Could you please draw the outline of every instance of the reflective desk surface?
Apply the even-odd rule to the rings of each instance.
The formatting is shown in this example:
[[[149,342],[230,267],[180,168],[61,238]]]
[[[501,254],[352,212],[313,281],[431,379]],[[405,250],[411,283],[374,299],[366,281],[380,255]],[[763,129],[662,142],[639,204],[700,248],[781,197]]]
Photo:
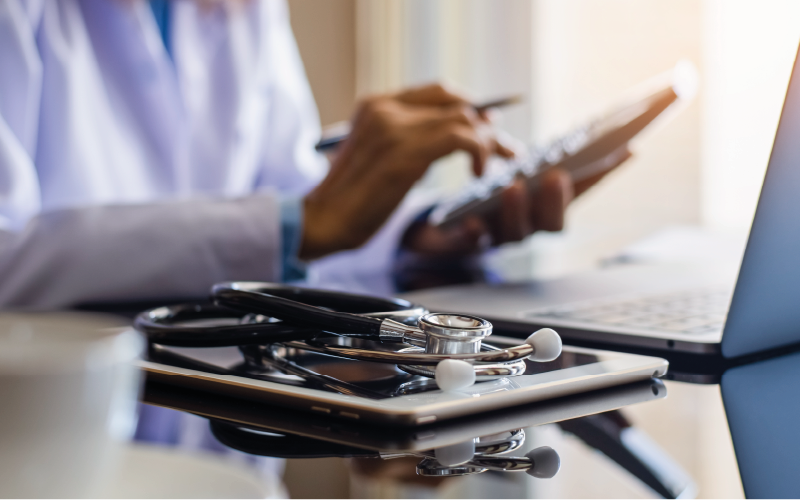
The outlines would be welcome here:
[[[414,498],[589,497],[678,497],[799,497],[800,485],[795,473],[800,467],[800,351],[728,369],[721,374],[719,385],[656,380],[422,428],[407,429],[355,426],[244,401],[179,390],[163,385],[147,384],[144,402],[190,412],[210,419],[212,432],[225,445],[255,455],[286,458],[284,481],[292,497]],[[561,466],[552,478],[540,477],[551,474],[554,455]]]
[[[665,379],[530,406],[413,430],[345,425],[250,402],[148,384],[143,398],[146,403],[193,413],[209,419],[212,432],[224,445],[254,455],[286,458],[283,478],[289,495],[296,498],[596,498],[686,497],[715,498],[757,497],[761,498],[800,497],[800,482],[796,479],[800,458],[800,352],[790,352],[732,367],[712,361],[670,359],[670,375]],[[532,467],[531,451],[546,446],[553,449],[561,464],[553,478],[535,477],[539,471]],[[457,466],[445,467],[437,459],[454,463],[475,452],[471,459]],[[128,312],[145,308],[139,304]]]

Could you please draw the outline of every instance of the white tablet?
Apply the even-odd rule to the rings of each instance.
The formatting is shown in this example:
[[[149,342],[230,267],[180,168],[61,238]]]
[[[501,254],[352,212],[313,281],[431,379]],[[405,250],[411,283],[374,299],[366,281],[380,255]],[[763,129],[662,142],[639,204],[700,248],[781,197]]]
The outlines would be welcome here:
[[[299,377],[277,373],[247,373],[241,369],[242,357],[236,348],[160,348],[152,352],[150,360],[140,362],[148,380],[230,396],[274,404],[284,408],[304,411],[336,419],[397,425],[416,426],[610,387],[663,376],[669,367],[667,361],[659,358],[565,346],[561,356],[554,361],[546,363],[527,362],[527,369],[523,375],[477,383],[468,389],[446,392],[439,390],[433,380],[399,371],[394,365],[347,360],[315,354],[303,355],[302,365],[316,372],[364,389],[369,396],[344,394],[312,386]],[[516,345],[518,340],[492,336],[493,345]]]
[[[251,401],[161,384],[148,384],[144,397],[145,403],[195,414],[202,417],[248,429],[264,431],[282,436],[291,435],[374,451],[389,452],[423,451],[457,444],[483,436],[492,436],[509,431],[563,421],[615,410],[637,404],[665,398],[668,390],[659,379],[650,379],[645,381],[508,408],[464,418],[448,420],[420,427],[393,427],[389,433],[383,425],[370,425],[364,422],[340,420],[332,421],[324,416],[278,408],[266,403],[259,404]]]

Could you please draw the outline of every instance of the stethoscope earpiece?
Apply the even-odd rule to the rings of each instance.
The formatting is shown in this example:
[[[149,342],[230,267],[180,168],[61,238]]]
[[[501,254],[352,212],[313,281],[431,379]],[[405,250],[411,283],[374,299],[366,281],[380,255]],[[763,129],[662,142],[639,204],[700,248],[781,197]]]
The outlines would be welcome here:
[[[476,448],[474,441],[466,441],[458,444],[438,448],[434,450],[434,457],[439,464],[446,467],[454,467],[466,463],[475,456]]]
[[[475,384],[476,378],[475,370],[471,364],[462,360],[448,359],[442,361],[436,366],[435,373],[435,379],[439,388],[444,391],[455,391],[467,388]]]
[[[542,328],[529,336],[524,342],[533,347],[535,351],[528,358],[538,362],[547,362],[552,361],[560,356],[562,349],[562,342],[560,337],[556,331],[550,328]]]
[[[532,450],[525,455],[526,458],[530,459],[533,465],[525,471],[526,473],[534,477],[542,479],[548,479],[554,477],[560,469],[560,458],[557,452],[552,448],[548,446],[543,446]]]

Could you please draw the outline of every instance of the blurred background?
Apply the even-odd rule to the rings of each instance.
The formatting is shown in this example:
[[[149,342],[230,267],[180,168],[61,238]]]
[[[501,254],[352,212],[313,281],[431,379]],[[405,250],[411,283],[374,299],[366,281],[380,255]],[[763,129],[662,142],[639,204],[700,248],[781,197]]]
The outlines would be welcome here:
[[[665,123],[647,130],[633,146],[635,157],[576,202],[568,213],[567,230],[557,234],[538,233],[521,244],[509,245],[490,257],[490,264],[508,279],[555,276],[595,266],[628,245],[665,229],[701,226],[719,234],[743,234],[749,227],[768,158],[791,67],[800,37],[800,1],[774,0],[758,3],[740,0],[476,0],[289,0],[293,26],[324,126],[348,118],[358,97],[438,80],[463,91],[477,102],[516,93],[526,96],[524,103],[501,112],[500,127],[526,143],[543,144],[609,109],[638,84],[673,67],[680,59],[690,60],[699,70],[702,88],[690,106]],[[420,189],[457,190],[469,177],[466,159],[457,154],[440,162],[420,184]]]
[[[502,111],[501,127],[524,142],[542,144],[612,107],[638,84],[673,67],[681,58],[693,62],[700,74],[701,89],[690,105],[668,122],[647,130],[633,146],[635,157],[578,200],[569,210],[566,230],[558,234],[539,233],[520,244],[508,245],[490,257],[491,265],[508,278],[552,277],[597,266],[633,243],[657,234],[701,231],[742,242],[751,221],[769,155],[792,64],[800,41],[800,2],[789,0],[750,1],[738,0],[330,0],[289,0],[293,26],[324,126],[348,118],[359,96],[439,80],[464,92],[478,102],[510,94],[524,94],[525,103]],[[743,497],[718,386],[670,385],[670,398],[680,400],[681,415],[670,414],[659,402],[625,411],[643,429],[658,436],[660,428],[680,429],[673,442],[660,443],[697,479],[700,497]],[[585,463],[568,438],[553,438],[565,465],[561,478],[532,496],[584,496],[639,497],[652,495],[631,482],[614,479],[621,474],[598,454]],[[438,163],[418,188],[454,190],[469,180],[466,159],[457,154]],[[369,489],[364,478],[334,481],[349,474],[342,464],[335,461],[317,469],[333,476],[324,496],[358,494],[357,483],[368,496],[386,496]],[[310,464],[288,462],[286,481],[295,496],[314,496],[301,479]],[[678,237],[686,246],[709,240]],[[547,438],[548,426],[536,432]]]

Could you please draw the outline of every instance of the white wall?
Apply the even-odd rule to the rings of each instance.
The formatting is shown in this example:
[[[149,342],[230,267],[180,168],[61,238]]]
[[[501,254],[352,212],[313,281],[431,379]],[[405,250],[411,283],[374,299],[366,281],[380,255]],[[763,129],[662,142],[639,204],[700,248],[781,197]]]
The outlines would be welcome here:
[[[356,0],[328,0],[321,2],[314,0],[288,0],[292,27],[312,90],[317,104],[322,125],[326,125],[349,118],[352,113],[356,92]]]
[[[624,97],[627,91],[641,82],[670,69],[678,60],[688,59],[701,69],[702,4],[694,0],[659,0],[644,2],[636,0],[536,0],[534,15],[534,138],[541,142],[566,131]],[[530,243],[534,253],[533,268],[536,275],[556,275],[594,266],[598,260],[614,252],[618,248],[665,226],[700,222],[701,94],[694,102],[673,119],[647,132],[633,144],[634,158],[574,202],[568,214],[566,231],[559,235],[535,235]]]
[[[397,90],[404,87],[438,81],[447,84],[469,96],[476,102],[513,94],[529,95],[532,84],[532,36],[531,28],[533,4],[528,0],[358,0],[358,91],[359,95]],[[456,154],[437,163],[419,185],[421,189],[433,188],[454,191],[469,180],[468,162],[464,155]],[[524,103],[509,109],[502,117],[502,126],[516,137],[529,138],[532,130],[532,103],[529,99]]]
[[[800,2],[792,0],[774,0],[759,2],[740,0],[706,0],[704,14],[704,43],[706,71],[705,87],[702,213],[704,223],[717,228],[741,230],[749,227],[767,164],[792,65],[800,38]]]
[[[649,0],[359,0],[360,59],[357,66],[361,90],[380,91],[437,79],[456,85],[479,100],[520,91],[527,96],[525,104],[505,112],[503,127],[519,138],[541,143],[566,131],[612,105],[634,85],[672,67],[680,59],[689,59],[700,69],[702,88],[694,102],[673,119],[648,133],[634,143],[634,158],[574,203],[568,214],[568,229],[561,234],[539,234],[520,245],[507,247],[491,261],[509,277],[557,275],[590,267],[619,248],[669,225],[701,224],[724,229],[748,228],[768,156],[787,80],[800,35],[800,3],[795,0]],[[440,163],[422,185],[456,188],[469,178],[465,160],[456,156]]]

